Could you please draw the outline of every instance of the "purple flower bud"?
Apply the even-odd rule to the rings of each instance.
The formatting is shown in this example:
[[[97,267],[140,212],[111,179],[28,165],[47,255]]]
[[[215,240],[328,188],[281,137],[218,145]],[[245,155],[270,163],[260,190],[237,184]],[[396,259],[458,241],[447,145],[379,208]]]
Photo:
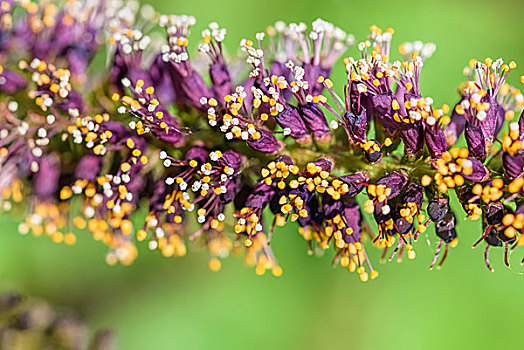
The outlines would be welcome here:
[[[354,197],[362,191],[366,184],[369,180],[369,176],[366,172],[362,171],[358,171],[353,174],[342,176],[338,178],[347,184],[349,189],[346,195],[350,197]]]
[[[407,158],[414,160],[418,159],[423,154],[424,150],[424,129],[422,123],[418,123],[414,124],[410,124],[406,129],[401,130],[401,136],[405,147],[404,151]]]
[[[200,74],[193,70],[189,76],[184,76],[183,81],[179,82],[184,96],[192,106],[198,109],[202,109],[202,105],[199,100],[203,97],[212,97],[213,95]]]
[[[39,199],[44,200],[49,199],[54,196],[57,192],[59,184],[60,170],[59,160],[54,156],[43,156],[38,162],[39,168],[38,172],[34,175],[33,182],[33,189],[34,193]]]
[[[246,200],[245,207],[263,209],[269,204],[275,194],[275,190],[272,186],[268,185],[263,182],[259,182],[255,187],[249,195]]]
[[[105,123],[104,122],[103,127],[104,131],[107,130],[111,131],[112,136],[109,140],[109,142],[113,143],[117,143],[118,141],[122,140],[127,137],[130,136],[130,133],[126,126],[122,124],[117,122],[110,121]]]
[[[366,135],[368,118],[367,116],[366,109],[362,108],[360,114],[355,114],[347,111],[344,115],[343,121],[344,127],[348,135],[350,142],[356,144],[360,144],[366,140]]]
[[[238,177],[236,177],[227,183],[226,188],[227,191],[219,196],[219,199],[222,205],[224,205],[233,202],[240,188],[240,182]],[[223,211],[223,208],[220,210]]]
[[[349,95],[351,106],[351,110],[355,113],[360,114],[364,109],[367,117],[367,122],[370,122],[374,112],[373,107],[372,96],[369,95],[369,93],[360,93],[358,90],[358,84],[352,83],[349,88]]]
[[[463,167],[462,174],[465,179],[474,182],[481,182],[486,181],[489,177],[489,172],[487,168],[482,164],[482,162],[477,159],[468,156],[467,161],[463,163]],[[466,168],[471,168],[471,172],[466,170]],[[469,165],[467,162],[469,160]]]
[[[452,211],[448,211],[444,216],[444,218],[436,223],[436,233],[438,237],[442,239],[445,243],[449,243],[454,240],[457,236],[455,228],[456,224],[456,220],[455,216]]]
[[[505,120],[506,110],[500,105],[498,105],[498,107],[496,111],[496,124],[494,133],[494,137],[496,137],[499,133],[503,125]]]
[[[524,158],[522,154],[511,155],[505,152],[502,155],[503,168],[505,173],[508,178],[512,180],[516,178],[520,177],[524,175]]]
[[[213,91],[219,102],[222,103],[224,102],[224,97],[232,92],[233,92],[233,87],[228,69],[225,63],[221,62],[217,62],[210,65],[209,70],[209,74],[211,79]]]
[[[234,151],[230,150],[226,151],[225,151],[220,159],[226,165],[235,170],[235,172],[238,172],[242,166],[243,160],[242,156],[238,153]]]
[[[327,68],[323,68],[319,65],[315,65],[308,63],[303,64],[304,72],[304,80],[308,82],[308,89],[310,94],[314,96],[321,94],[324,89],[323,84],[318,82],[319,76],[323,76],[328,77],[331,70]]]
[[[390,206],[387,202],[376,201],[374,204],[374,209],[373,216],[376,222],[379,226],[385,223],[391,219],[392,219],[393,215],[393,211]],[[389,210],[385,210],[385,209],[389,207]]]
[[[448,144],[446,138],[444,131],[439,127],[434,128],[426,128],[425,139],[428,150],[430,154],[433,159],[438,158],[445,152],[447,151]]]
[[[262,129],[256,129],[261,135],[260,139],[250,141],[246,141],[248,145],[255,150],[265,153],[272,154],[278,153],[283,147],[281,143],[274,137],[272,133],[266,130]]]
[[[170,114],[166,109],[162,108],[157,108],[157,111],[162,112],[163,116],[162,121],[166,123],[169,127],[164,130],[160,128],[156,129],[154,134],[161,140],[165,142],[169,143],[173,145],[178,145],[182,143],[185,138],[183,133],[178,130],[180,130],[179,123],[176,117]],[[168,132],[165,131],[168,130]]]
[[[10,71],[6,69],[2,69],[4,70],[0,74],[0,92],[3,92],[7,94],[14,94],[23,89],[28,85],[24,77],[14,72]]]
[[[289,68],[286,67],[284,62],[281,62],[277,60],[273,60],[271,63],[270,70],[270,75],[281,76],[288,78],[291,76],[291,72]]]
[[[298,111],[296,107],[290,105],[286,105],[285,109],[275,117],[276,121],[281,127],[290,131],[289,135],[293,138],[299,143],[306,143],[310,141],[310,136],[307,128]]]
[[[394,98],[393,94],[391,92],[389,93],[375,95],[371,98],[372,106],[375,118],[382,124],[385,129],[391,133],[396,132],[399,128],[399,124],[393,117],[395,113],[392,107],[392,102]]]
[[[158,181],[154,182],[151,190],[150,191],[151,195],[149,203],[149,210],[153,212],[158,211],[164,211],[164,204],[166,197],[170,192],[165,182],[167,178],[160,178]],[[174,206],[175,209],[179,206]]]
[[[489,151],[490,148],[497,131],[497,124],[499,123],[498,118],[499,110],[500,106],[498,104],[496,100],[496,96],[489,98],[489,108],[486,112],[486,118],[480,123],[486,144],[485,148]]]
[[[504,212],[504,206],[499,202],[492,202],[487,205],[484,212],[484,217],[488,225],[500,225],[502,222],[505,213]]]
[[[316,225],[320,226],[324,220],[324,215],[320,207],[319,201],[316,197],[312,196],[309,200],[304,200],[304,208],[308,213],[307,217],[299,217],[298,220],[299,225],[303,227],[310,225]]]
[[[313,163],[321,168],[323,172],[324,171],[331,172],[334,166],[334,163],[332,159],[325,157],[321,157],[314,161]]]
[[[316,104],[312,103],[307,103],[307,104],[299,106],[300,113],[308,127],[311,131],[315,140],[318,142],[328,142],[331,138],[330,129],[325,116],[323,112]]]
[[[351,235],[346,233],[344,229],[342,237],[346,243],[354,242],[358,242],[361,240],[361,236],[362,216],[360,208],[356,201],[349,202],[344,202],[344,217],[348,227],[352,227],[353,231]]]
[[[400,194],[407,183],[409,177],[407,173],[403,170],[397,170],[392,172],[385,175],[378,180],[376,184],[379,185],[384,185],[390,188],[391,192],[388,197],[388,199],[394,198]]]
[[[486,145],[484,135],[480,126],[474,125],[468,122],[465,128],[465,136],[469,151],[472,156],[478,159],[484,160],[487,154],[486,149]]]
[[[409,203],[414,203],[419,208],[421,207],[423,202],[424,192],[423,187],[418,183],[410,183],[407,187],[405,192],[403,196],[403,202],[404,204]]]
[[[83,179],[92,182],[96,181],[102,165],[102,157],[96,156],[97,155],[88,154],[81,159],[77,166],[75,170],[75,178],[79,179]]]
[[[449,201],[447,197],[436,197],[431,200],[428,205],[427,210],[428,215],[431,220],[437,222],[443,219],[446,213],[450,210]]]
[[[332,196],[324,194],[322,197],[322,205],[324,216],[326,220],[331,220],[340,214],[343,214],[343,202],[340,200],[336,200],[332,198]]]
[[[200,164],[201,164],[205,163],[208,156],[208,153],[206,149],[202,147],[198,146],[192,146],[185,154],[185,160],[189,161],[191,160],[195,160]]]

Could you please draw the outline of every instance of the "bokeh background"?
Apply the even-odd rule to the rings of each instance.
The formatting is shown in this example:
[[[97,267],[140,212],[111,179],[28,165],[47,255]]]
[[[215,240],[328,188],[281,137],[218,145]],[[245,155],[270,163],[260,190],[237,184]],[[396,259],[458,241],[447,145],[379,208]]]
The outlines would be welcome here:
[[[130,267],[107,267],[104,261],[105,247],[85,235],[72,247],[54,244],[49,239],[18,235],[16,218],[4,215],[0,219],[0,290],[16,289],[76,310],[94,327],[110,326],[117,332],[122,349],[278,349],[282,348],[313,349],[453,349],[522,349],[520,334],[524,308],[520,297],[524,287],[523,269],[519,265],[523,250],[514,253],[512,270],[504,268],[500,249],[491,250],[491,259],[496,272],[491,274],[484,265],[481,246],[471,250],[471,245],[481,234],[480,225],[459,219],[459,246],[452,250],[442,270],[428,271],[436,241],[433,230],[428,230],[429,245],[423,235],[419,241],[416,260],[375,266],[380,272],[379,278],[363,285],[355,275],[330,265],[331,256],[313,257],[307,255],[304,242],[293,226],[277,232],[272,243],[284,271],[283,277],[256,276],[253,270],[244,267],[242,259],[233,257],[225,261],[219,273],[208,271],[205,254],[194,252],[183,259],[166,259],[143,250],[135,264]],[[407,40],[434,41],[438,50],[423,68],[422,91],[439,103],[455,104],[457,97],[456,90],[462,79],[462,70],[470,58],[501,57],[521,64],[511,75],[510,82],[518,85],[519,76],[524,73],[524,42],[522,31],[524,1],[492,0],[461,1],[455,0],[404,1],[284,0],[242,1],[220,0],[149,0],[162,13],[194,14],[198,21],[193,33],[195,38],[210,21],[217,21],[228,29],[227,48],[233,53],[241,37],[250,37],[277,20],[310,22],[318,17],[331,21],[363,40],[371,24],[396,28],[393,47]],[[343,83],[343,74],[340,66],[332,77],[335,82]],[[373,261],[378,261],[378,252],[370,249]]]

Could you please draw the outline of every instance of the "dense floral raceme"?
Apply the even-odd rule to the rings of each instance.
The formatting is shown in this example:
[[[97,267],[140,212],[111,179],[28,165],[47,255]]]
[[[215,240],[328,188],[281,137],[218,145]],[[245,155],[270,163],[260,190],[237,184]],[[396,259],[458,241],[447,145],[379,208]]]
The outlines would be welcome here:
[[[362,282],[379,276],[368,254],[373,247],[382,250],[382,260],[414,259],[417,240],[431,241],[436,255],[428,265],[440,267],[458,240],[457,218],[464,217],[482,222],[482,232],[465,232],[471,240],[484,245],[486,266],[491,270],[487,250],[502,247],[506,266],[524,242],[524,137],[523,94],[505,81],[517,64],[499,59],[470,60],[455,107],[436,106],[420,84],[421,70],[437,46],[417,41],[400,44],[399,54],[391,52],[394,31],[371,26],[369,36],[357,44],[358,57],[345,57],[347,49],[355,44],[354,36],[319,18],[311,24],[278,22],[264,31],[241,40],[238,52],[225,55],[226,30],[215,23],[203,26],[201,39],[188,41],[196,20],[191,16],[158,14],[153,8],[122,0],[61,2],[0,0],[0,204],[3,210],[26,215],[19,227],[20,234],[47,235],[56,243],[74,244],[78,234],[89,233],[108,247],[107,264],[130,264],[137,258],[140,244],[167,257],[183,255],[197,248],[206,250],[210,269],[220,270],[221,260],[232,253],[244,255],[247,264],[255,267],[256,274],[283,273],[271,246],[285,224],[298,231],[305,242],[298,245],[312,255],[331,249],[335,264],[357,273]],[[347,78],[329,80],[334,65],[344,65]]]

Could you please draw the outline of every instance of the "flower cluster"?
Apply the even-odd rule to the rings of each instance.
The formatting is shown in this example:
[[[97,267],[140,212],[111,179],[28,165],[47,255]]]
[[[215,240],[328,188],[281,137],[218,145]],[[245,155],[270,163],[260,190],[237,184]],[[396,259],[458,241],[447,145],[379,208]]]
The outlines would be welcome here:
[[[282,226],[298,227],[306,251],[312,255],[333,248],[334,263],[357,273],[362,282],[379,276],[368,254],[372,246],[382,250],[382,260],[416,259],[415,246],[421,234],[435,242],[435,257],[429,266],[441,266],[450,248],[458,243],[457,229],[460,204],[467,219],[482,221],[483,231],[470,239],[486,242],[485,260],[489,270],[488,248],[504,246],[506,266],[510,264],[510,253],[524,242],[524,98],[520,91],[505,81],[517,64],[499,59],[472,60],[464,71],[467,81],[460,86],[458,104],[437,106],[420,84],[421,69],[437,48],[433,43],[409,42],[399,45],[399,60],[392,59],[393,30],[371,26],[369,36],[357,44],[358,56],[341,59],[347,74],[339,88],[330,74],[334,65],[355,42],[354,36],[319,18],[311,24],[278,22],[264,31],[241,40],[238,53],[226,55],[227,30],[213,22],[203,29],[200,43],[190,43],[189,35],[197,20],[191,16],[158,14],[153,8],[122,0],[105,1],[73,0],[58,5],[50,1],[0,0],[0,207],[6,211],[24,211],[25,218],[18,227],[21,234],[47,235],[56,243],[75,244],[78,235],[87,232],[108,247],[107,264],[130,264],[137,258],[140,244],[167,257],[180,256],[197,247],[207,250],[209,268],[220,270],[221,260],[231,254],[244,254],[246,263],[255,267],[256,274],[283,274],[271,244]],[[101,68],[95,57],[106,54],[108,65]],[[426,230],[431,223],[436,235],[431,239]]]

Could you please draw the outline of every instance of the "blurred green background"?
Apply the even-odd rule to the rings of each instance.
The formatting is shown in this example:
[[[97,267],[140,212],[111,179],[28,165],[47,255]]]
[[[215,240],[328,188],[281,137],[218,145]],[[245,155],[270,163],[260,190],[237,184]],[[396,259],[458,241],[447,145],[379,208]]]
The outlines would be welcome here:
[[[436,242],[433,230],[427,230],[432,246],[427,246],[425,235],[418,241],[417,260],[378,265],[379,251],[369,249],[381,277],[363,285],[355,275],[330,266],[331,253],[321,258],[307,256],[304,242],[293,227],[278,231],[272,243],[285,274],[279,278],[268,275],[259,277],[238,258],[227,259],[219,273],[209,272],[205,255],[197,252],[181,259],[167,259],[143,251],[132,267],[107,267],[104,261],[105,247],[84,235],[75,246],[56,245],[48,239],[16,234],[16,224],[10,216],[0,216],[0,286],[2,290],[17,289],[77,310],[93,327],[110,326],[117,332],[123,350],[164,349],[269,349],[278,348],[327,349],[343,348],[356,349],[497,349],[522,348],[522,341],[518,336],[524,310],[518,295],[524,288],[524,279],[519,272],[522,249],[514,254],[512,271],[503,267],[501,249],[491,251],[491,259],[496,272],[491,274],[483,264],[483,245],[471,250],[471,245],[481,234],[480,226],[459,219],[459,246],[452,250],[442,270],[428,271]],[[194,14],[198,21],[193,33],[197,35],[210,21],[217,21],[228,29],[227,45],[231,53],[242,37],[251,37],[277,20],[310,22],[320,16],[355,34],[357,41],[364,39],[371,24],[396,28],[393,47],[407,40],[434,41],[438,50],[423,68],[422,91],[439,103],[455,104],[457,98],[456,89],[462,78],[462,70],[470,58],[501,57],[522,64],[511,76],[510,83],[517,84],[524,67],[524,39],[521,31],[524,1],[381,1],[275,1],[149,0],[161,13]],[[338,69],[332,77],[335,82],[343,82],[342,70]]]

